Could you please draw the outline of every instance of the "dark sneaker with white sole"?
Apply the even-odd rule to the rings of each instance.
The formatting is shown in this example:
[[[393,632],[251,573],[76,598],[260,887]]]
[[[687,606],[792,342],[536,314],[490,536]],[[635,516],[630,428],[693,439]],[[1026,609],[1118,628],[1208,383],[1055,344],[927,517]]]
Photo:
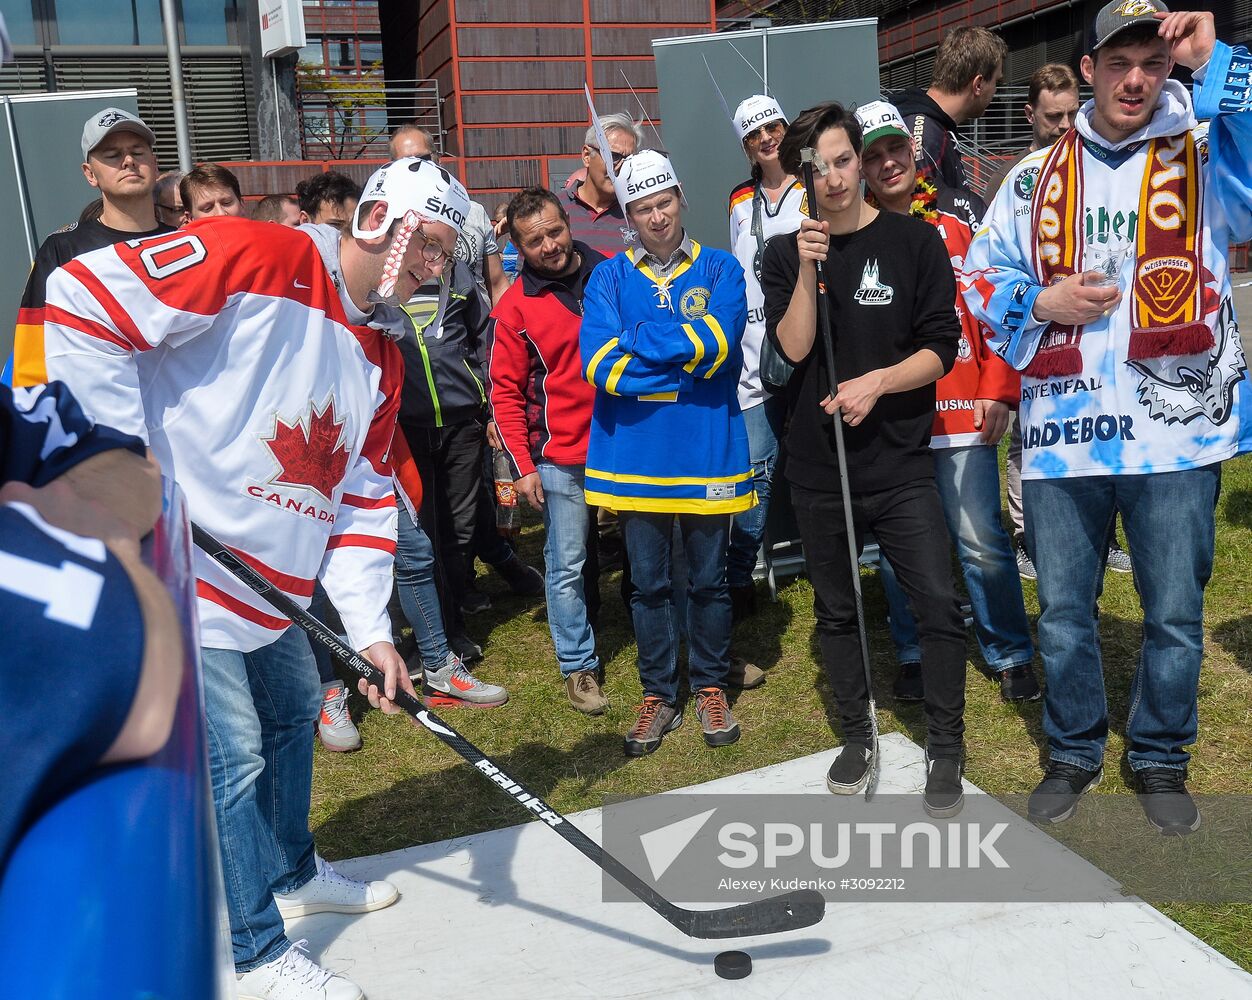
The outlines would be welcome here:
[[[1099,785],[1102,778],[1102,767],[1091,770],[1070,763],[1049,761],[1044,778],[1030,795],[1028,805],[1028,818],[1039,823],[1060,823],[1070,818],[1077,809],[1078,800],[1082,794]]]
[[[998,674],[1002,697],[1007,701],[1035,701],[1041,697],[1041,690],[1031,664],[1027,663],[1005,669]]]
[[[1108,550],[1106,562],[1106,569],[1113,572],[1128,574],[1133,573],[1133,565],[1130,554],[1115,543]]]
[[[695,697],[697,718],[701,726],[706,745],[717,747],[733,744],[739,740],[741,733],[740,727],[735,719],[727,702],[724,690],[712,686],[698,690]]]
[[[521,596],[534,596],[543,594],[545,589],[544,576],[538,570],[523,562],[515,552],[508,559],[492,568],[508,585],[513,594]]]
[[[923,806],[927,814],[934,818],[944,818],[954,816],[962,810],[964,796],[961,778],[963,770],[961,758],[945,758],[927,759],[927,778],[923,799]]]
[[[1014,552],[1020,578],[1028,580],[1037,580],[1037,573],[1035,567],[1025,547],[1024,540],[1018,539],[1014,547]]]
[[[922,665],[918,662],[907,662],[899,664],[898,673],[892,688],[894,697],[899,701],[906,702],[924,702],[924,686],[922,676]]]
[[[833,794],[848,795],[856,794],[865,788],[870,772],[873,755],[872,747],[856,744],[850,744],[843,747],[829,769],[826,780],[827,787]]]
[[[1186,836],[1196,831],[1201,823],[1201,815],[1185,784],[1187,772],[1183,769],[1161,767],[1144,769],[1135,771],[1139,801],[1150,824],[1163,836]]]
[[[659,747],[664,736],[679,727],[682,722],[682,715],[676,707],[665,702],[657,696],[646,695],[638,709],[638,718],[635,725],[627,735],[624,742],[624,752],[629,757],[640,757],[652,753]]]

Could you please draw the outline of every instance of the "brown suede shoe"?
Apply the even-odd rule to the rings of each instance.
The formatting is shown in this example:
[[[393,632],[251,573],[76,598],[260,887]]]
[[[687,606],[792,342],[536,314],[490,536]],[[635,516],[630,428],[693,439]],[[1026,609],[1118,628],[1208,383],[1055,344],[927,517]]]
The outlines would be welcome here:
[[[741,657],[732,654],[730,658],[730,666],[726,678],[726,686],[747,690],[757,688],[766,682],[766,674],[762,669]]]
[[[565,677],[565,683],[567,695],[573,707],[579,712],[590,715],[600,715],[607,709],[608,703],[603,694],[597,675],[595,671],[577,671]]]

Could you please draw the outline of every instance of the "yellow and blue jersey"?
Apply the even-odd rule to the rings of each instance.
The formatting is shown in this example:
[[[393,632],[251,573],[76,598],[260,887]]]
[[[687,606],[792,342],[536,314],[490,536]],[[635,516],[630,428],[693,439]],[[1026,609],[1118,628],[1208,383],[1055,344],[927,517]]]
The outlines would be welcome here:
[[[669,275],[660,279],[641,258],[644,251],[636,247],[596,267],[586,287],[580,342],[585,378],[597,388],[586,463],[585,491],[588,503],[613,509],[679,513],[732,514],[756,505],[746,432],[736,393],[742,361],[741,344],[746,322],[746,290],[742,268],[731,254],[690,242],[690,255]]]

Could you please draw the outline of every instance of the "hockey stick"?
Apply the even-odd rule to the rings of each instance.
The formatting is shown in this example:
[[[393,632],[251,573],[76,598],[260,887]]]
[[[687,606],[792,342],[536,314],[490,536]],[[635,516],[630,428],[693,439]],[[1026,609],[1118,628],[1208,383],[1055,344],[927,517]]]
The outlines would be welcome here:
[[[536,816],[648,906],[689,937],[709,939],[762,935],[799,929],[819,922],[824,916],[825,898],[816,890],[803,890],[720,909],[695,911],[681,908],[665,899],[539,797],[533,794],[406,691],[397,690],[394,701],[415,721],[464,758],[526,810]],[[241,561],[231,550],[193,522],[192,528],[195,544],[294,623],[356,673],[383,691],[385,674],[341,642],[332,631]]]
[[[834,432],[855,603],[860,648],[868,699],[868,708],[872,742],[872,758],[865,788],[866,801],[870,798],[876,788],[879,770],[879,737],[861,588],[859,559],[854,529],[842,414],[837,410],[833,417]],[[828,285],[826,279],[825,262],[817,260],[817,324],[829,378],[830,395],[833,400],[839,391],[829,316]],[[809,217],[815,221],[820,221],[813,176],[814,167],[824,174],[827,170],[814,149],[806,147],[801,150],[801,165]]]

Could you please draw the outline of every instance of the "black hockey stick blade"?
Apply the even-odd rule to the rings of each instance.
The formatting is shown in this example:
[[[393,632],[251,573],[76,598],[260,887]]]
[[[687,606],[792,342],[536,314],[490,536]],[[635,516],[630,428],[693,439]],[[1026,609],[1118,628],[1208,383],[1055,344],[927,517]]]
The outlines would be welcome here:
[[[781,895],[721,909],[696,911],[681,911],[691,926],[682,929],[690,936],[703,939],[731,938],[770,934],[800,929],[820,922],[824,918],[825,900],[819,891],[812,889],[803,889]]]
[[[823,919],[825,901],[817,891],[806,890],[717,910],[691,911],[670,902],[548,804],[507,773],[467,739],[404,690],[397,690],[394,701],[410,718],[468,761],[512,800],[540,820],[667,921],[688,936],[713,939],[776,933],[807,927]],[[226,546],[193,522],[192,529],[194,543],[331,653],[353,671],[382,690],[385,679],[383,673],[346,645],[325,625],[258,574]]]

